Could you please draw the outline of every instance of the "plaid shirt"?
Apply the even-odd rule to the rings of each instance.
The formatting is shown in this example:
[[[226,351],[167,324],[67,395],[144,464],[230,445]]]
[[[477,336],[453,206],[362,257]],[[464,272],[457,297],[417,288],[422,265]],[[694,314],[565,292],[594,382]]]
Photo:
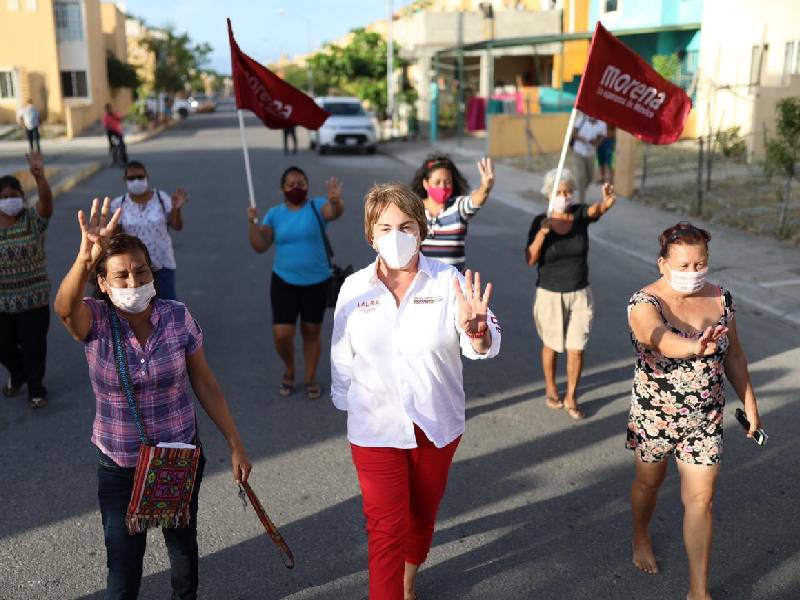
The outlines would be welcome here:
[[[189,392],[189,382],[185,358],[202,348],[203,333],[183,303],[156,299],[152,304],[151,320],[153,330],[143,350],[126,320],[120,317],[122,332],[126,345],[129,374],[132,380],[137,404],[149,443],[176,442],[193,443],[196,431],[196,420],[193,402]],[[101,451],[123,467],[135,467],[137,460],[140,440],[134,420],[119,382],[114,355],[109,311],[111,306],[102,300],[84,298],[84,302],[92,312],[92,324],[84,343],[91,383],[96,399],[96,413],[91,440]]]

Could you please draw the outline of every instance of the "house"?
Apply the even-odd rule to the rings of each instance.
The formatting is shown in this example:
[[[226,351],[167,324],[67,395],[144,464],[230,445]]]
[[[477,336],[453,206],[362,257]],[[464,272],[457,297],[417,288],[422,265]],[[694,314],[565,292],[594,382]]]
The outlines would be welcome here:
[[[115,4],[102,3],[98,0],[6,0],[0,4],[3,43],[0,47],[0,123],[13,123],[16,119],[16,111],[29,97],[38,108],[44,121],[65,124],[68,137],[74,136],[100,118],[107,102],[126,103],[125,96],[115,97],[108,83],[105,54],[110,50],[121,62],[126,60],[121,39],[124,34],[124,15]]]

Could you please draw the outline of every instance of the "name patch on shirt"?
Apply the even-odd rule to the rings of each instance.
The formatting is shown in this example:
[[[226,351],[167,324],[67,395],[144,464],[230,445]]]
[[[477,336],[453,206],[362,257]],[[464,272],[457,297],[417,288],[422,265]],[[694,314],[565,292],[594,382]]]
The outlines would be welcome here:
[[[432,304],[440,302],[443,300],[443,296],[418,296],[413,299],[413,304]]]
[[[380,300],[378,299],[359,301],[357,305],[358,310],[362,312],[370,312],[374,310],[379,306]]]

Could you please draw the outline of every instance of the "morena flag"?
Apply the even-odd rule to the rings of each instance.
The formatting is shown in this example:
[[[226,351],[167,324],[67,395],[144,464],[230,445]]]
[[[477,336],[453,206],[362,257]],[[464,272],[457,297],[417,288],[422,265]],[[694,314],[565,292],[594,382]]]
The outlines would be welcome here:
[[[591,42],[587,64],[580,85],[575,107],[584,113],[627,131],[642,141],[655,144],[669,144],[675,142],[680,136],[691,107],[691,100],[682,89],[663,78],[641,57],[612,35],[598,22]]]
[[[316,131],[330,115],[318,106],[310,97],[289,84],[241,51],[234,38],[230,19],[227,19],[232,65],[232,73],[237,109],[249,109],[269,128],[278,129],[294,125],[299,125]]]

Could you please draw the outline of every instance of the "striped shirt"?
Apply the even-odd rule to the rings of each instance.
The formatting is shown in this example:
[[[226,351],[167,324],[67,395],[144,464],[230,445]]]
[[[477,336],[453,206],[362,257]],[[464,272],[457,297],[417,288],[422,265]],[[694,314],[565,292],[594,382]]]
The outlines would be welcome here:
[[[29,208],[22,211],[17,221],[9,227],[0,229],[0,313],[19,313],[49,305],[50,285],[45,267],[45,233],[49,220],[40,216],[35,208]]]
[[[119,318],[126,347],[129,374],[133,384],[136,401],[149,443],[170,442],[192,443],[195,437],[196,421],[193,401],[189,391],[189,381],[185,358],[202,348],[203,333],[183,303],[158,299],[153,301],[151,314],[152,332],[143,349],[125,318]],[[91,440],[94,445],[121,467],[132,467],[136,466],[140,440],[135,422],[119,382],[114,355],[109,311],[113,308],[104,301],[85,297],[83,301],[92,312],[92,324],[84,343],[90,379],[96,399],[96,412]]]
[[[447,264],[455,266],[462,272],[465,264],[465,242],[468,226],[468,222],[477,212],[480,208],[473,205],[469,195],[455,197],[438,216],[433,216],[426,210],[428,229],[428,236],[422,243],[421,250],[422,254],[428,257],[437,259]]]

